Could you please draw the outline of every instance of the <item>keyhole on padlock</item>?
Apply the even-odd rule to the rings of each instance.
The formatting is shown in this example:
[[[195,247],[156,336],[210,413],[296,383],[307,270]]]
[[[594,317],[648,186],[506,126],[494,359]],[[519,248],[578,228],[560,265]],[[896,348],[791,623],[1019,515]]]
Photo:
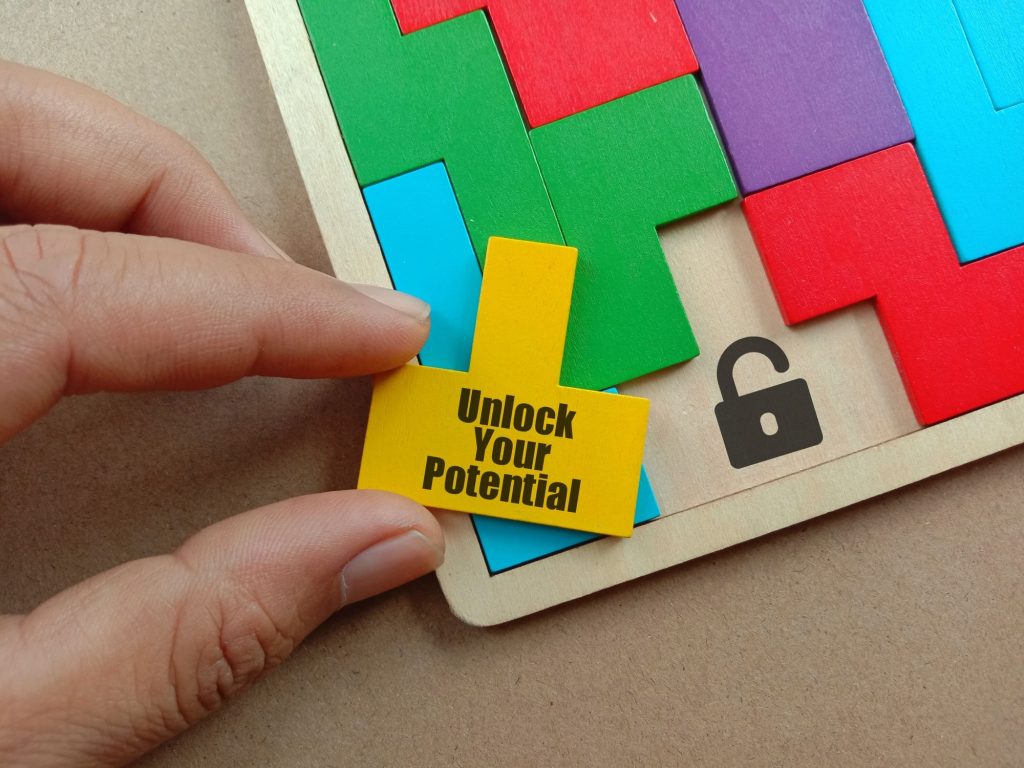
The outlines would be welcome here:
[[[789,368],[789,361],[785,353],[775,342],[763,337],[746,337],[733,342],[720,356],[717,368],[717,379],[723,400],[715,406],[715,414],[730,463],[734,468],[739,469],[815,446],[822,442],[823,437],[808,384],[804,379],[793,379],[740,394],[733,374],[737,363],[745,355],[756,354],[767,358],[777,373],[785,373]]]

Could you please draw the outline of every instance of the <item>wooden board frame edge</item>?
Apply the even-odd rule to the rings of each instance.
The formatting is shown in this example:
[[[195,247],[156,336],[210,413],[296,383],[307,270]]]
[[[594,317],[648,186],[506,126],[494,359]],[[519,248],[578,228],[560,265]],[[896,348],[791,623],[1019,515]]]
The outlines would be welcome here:
[[[245,0],[249,16],[296,160],[335,275],[349,282],[393,287],[353,170],[296,0]]]
[[[741,543],[891,491],[1024,443],[1024,394],[957,418],[675,514],[669,514],[638,528],[630,540],[604,539],[491,577],[468,515],[439,512],[448,542],[448,558],[437,574],[452,611],[466,622],[483,627],[500,624]],[[307,192],[337,278],[391,287],[391,282],[350,163],[296,0],[245,0],[248,11]]]

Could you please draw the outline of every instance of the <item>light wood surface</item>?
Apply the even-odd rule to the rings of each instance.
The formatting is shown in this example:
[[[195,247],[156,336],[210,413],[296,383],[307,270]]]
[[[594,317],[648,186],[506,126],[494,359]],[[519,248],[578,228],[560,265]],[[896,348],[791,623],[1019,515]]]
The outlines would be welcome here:
[[[1016,449],[932,480],[496,629],[478,630],[454,618],[432,577],[345,611],[314,634],[287,663],[245,696],[145,761],[147,766],[511,766],[534,765],[653,766],[1015,766],[1024,763],[1024,583],[1020,558],[1024,548],[1024,451]],[[204,525],[271,500],[354,484],[368,399],[367,383],[252,380],[206,393],[75,397],[0,450],[0,611],[25,611],[63,587],[127,559],[168,551]],[[3,55],[85,80],[188,136],[212,162],[256,222],[297,260],[327,270],[329,263],[242,3],[202,1],[47,3],[24,1],[4,3]]]
[[[866,304],[790,329],[783,322],[738,202],[666,227],[662,233],[663,246],[702,351],[700,356],[691,362],[623,386],[621,390],[651,399],[653,409],[647,454],[648,466],[658,499],[668,514],[683,511],[830,461],[913,432],[918,428],[887,344],[871,306]],[[783,348],[791,368],[780,375],[765,357],[754,354],[741,358],[733,371],[739,394],[765,389],[800,377],[807,381],[824,437],[820,445],[738,470],[729,464],[713,408],[722,398],[717,379],[718,358],[733,341],[751,335],[769,338]],[[818,481],[846,485],[843,469],[834,468],[837,474],[824,474]]]
[[[335,274],[351,282],[392,287],[372,225],[344,146],[297,3],[274,0],[246,0],[253,31],[262,50],[278,52],[265,58],[266,69],[306,187]]]
[[[640,529],[630,542],[598,541],[493,577],[488,573],[471,523],[443,513],[450,554],[437,574],[455,613],[472,624],[489,625],[507,621],[794,524],[919,480],[1024,441],[1024,397],[957,419],[931,434],[921,435],[873,308],[865,304],[790,329],[784,325],[738,202],[666,226],[660,237],[703,354],[698,359],[620,386],[621,392],[650,398],[651,410],[646,462],[663,517]],[[713,407],[721,400],[716,361],[733,340],[752,335],[771,339],[784,349],[792,367],[780,377],[765,358],[745,357],[734,369],[741,393],[799,378],[807,379],[824,437],[820,445],[742,469],[733,469],[727,458]],[[340,151],[326,93],[316,94],[319,72],[296,4],[277,0],[246,0],[300,167],[317,168]],[[315,209],[333,206],[333,216],[319,218],[328,248],[367,226],[361,194],[349,167],[346,173],[315,177],[307,189]],[[380,251],[362,250],[353,258],[346,243],[344,254],[331,257],[338,277],[364,281]]]

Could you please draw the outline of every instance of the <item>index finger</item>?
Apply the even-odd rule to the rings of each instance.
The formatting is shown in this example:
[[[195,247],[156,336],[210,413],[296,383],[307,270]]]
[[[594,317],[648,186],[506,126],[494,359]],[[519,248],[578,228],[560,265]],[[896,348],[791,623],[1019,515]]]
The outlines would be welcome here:
[[[109,97],[82,84],[32,68],[0,61],[0,217],[8,222],[62,224],[83,228],[160,236],[186,240],[225,250],[281,258],[281,254],[248,220],[218,175],[191,145],[175,133],[143,117]]]
[[[251,374],[300,378],[359,375],[397,367],[417,354],[429,332],[429,307],[418,299],[382,288],[355,288],[314,270],[277,260],[259,259],[171,239],[82,231],[68,227],[0,227],[0,436],[0,443],[40,416],[63,395],[100,390],[189,389],[217,386]]]

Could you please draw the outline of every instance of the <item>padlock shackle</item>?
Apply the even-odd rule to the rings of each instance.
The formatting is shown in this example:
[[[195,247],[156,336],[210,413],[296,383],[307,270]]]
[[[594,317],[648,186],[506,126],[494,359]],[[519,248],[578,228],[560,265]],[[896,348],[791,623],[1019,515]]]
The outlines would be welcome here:
[[[731,344],[722,354],[718,362],[717,373],[718,385],[724,401],[737,399],[739,395],[734,376],[734,367],[741,357],[751,353],[761,354],[769,359],[777,372],[782,373],[789,369],[790,363],[784,351],[775,343],[767,338],[752,336],[739,339]]]

